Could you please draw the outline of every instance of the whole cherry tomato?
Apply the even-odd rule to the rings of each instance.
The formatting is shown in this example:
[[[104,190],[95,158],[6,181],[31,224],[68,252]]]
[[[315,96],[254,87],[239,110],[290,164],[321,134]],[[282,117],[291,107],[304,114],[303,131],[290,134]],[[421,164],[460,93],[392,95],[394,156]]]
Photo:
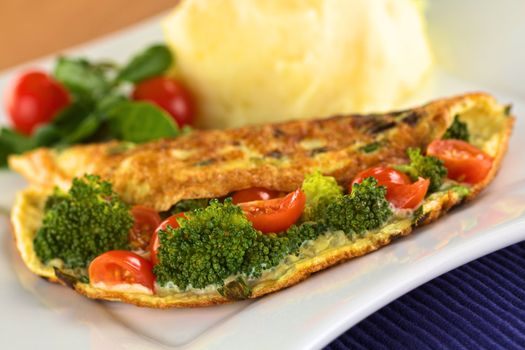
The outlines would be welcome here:
[[[8,114],[12,124],[17,131],[27,135],[31,135],[37,126],[50,122],[56,114],[70,103],[70,98],[66,89],[58,82],[44,72],[34,71],[30,71],[19,76],[15,81],[11,89],[6,96],[6,105]]]
[[[158,76],[143,81],[137,84],[132,94],[133,100],[142,100],[152,102],[170,114],[180,127],[193,124],[195,116],[195,108],[193,98],[186,88],[178,81],[172,78],[162,76]]]

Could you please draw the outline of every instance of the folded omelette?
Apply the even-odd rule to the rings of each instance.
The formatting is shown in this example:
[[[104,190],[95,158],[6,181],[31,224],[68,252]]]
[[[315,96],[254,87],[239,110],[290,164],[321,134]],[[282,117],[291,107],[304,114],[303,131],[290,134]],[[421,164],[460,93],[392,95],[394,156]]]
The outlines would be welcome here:
[[[410,234],[415,227],[432,222],[453,207],[475,197],[495,177],[507,147],[514,119],[510,114],[509,106],[500,104],[488,94],[474,93],[431,102],[421,107],[384,114],[339,116],[323,119],[254,126],[225,130],[198,131],[173,139],[165,139],[138,145],[114,141],[97,144],[80,145],[65,149],[43,148],[9,158],[9,166],[27,178],[31,186],[18,194],[12,213],[13,231],[17,248],[24,262],[31,271],[49,280],[67,285],[90,298],[121,301],[141,306],[161,308],[205,306],[246,298],[254,298],[294,285],[315,272],[368,253],[388,244],[395,238]],[[474,184],[446,178],[440,187],[427,195],[418,206],[409,210],[392,209],[393,214],[378,227],[354,234],[349,234],[328,225],[322,226],[325,231],[304,242],[273,265],[257,266],[259,273],[253,275],[243,272],[230,276],[219,283],[196,288],[191,285],[177,286],[172,283],[156,284],[154,294],[123,288],[105,288],[79,277],[78,269],[69,269],[56,259],[44,262],[35,253],[34,244],[35,236],[42,225],[47,199],[56,187],[67,191],[74,179],[91,173],[109,182],[125,203],[149,207],[160,213],[167,212],[180,201],[198,199],[224,199],[237,191],[252,188],[262,188],[284,193],[295,191],[302,186],[306,175],[317,172],[334,179],[340,187],[347,188],[358,173],[376,166],[401,167],[408,162],[407,149],[415,148],[424,151],[433,141],[442,139],[458,118],[468,127],[470,144],[491,157],[492,164],[486,176]]]

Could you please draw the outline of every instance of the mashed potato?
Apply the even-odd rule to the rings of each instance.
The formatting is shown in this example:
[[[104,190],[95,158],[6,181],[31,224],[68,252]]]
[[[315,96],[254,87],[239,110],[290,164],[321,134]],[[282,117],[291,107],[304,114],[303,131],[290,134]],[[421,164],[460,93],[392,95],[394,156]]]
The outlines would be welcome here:
[[[166,40],[176,54],[176,72],[196,95],[199,110],[198,125],[205,127],[222,128],[265,122],[333,115],[342,113],[379,111],[396,107],[409,95],[416,90],[431,66],[432,61],[421,12],[415,0],[183,0],[164,22]]]

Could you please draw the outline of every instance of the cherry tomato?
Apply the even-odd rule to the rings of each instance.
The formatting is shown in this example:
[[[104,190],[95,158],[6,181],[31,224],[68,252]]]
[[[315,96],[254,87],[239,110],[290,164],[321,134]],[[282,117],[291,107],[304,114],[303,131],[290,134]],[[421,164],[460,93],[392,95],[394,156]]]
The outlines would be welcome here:
[[[152,295],[153,291],[155,278],[152,271],[152,264],[147,260],[135,253],[123,250],[113,250],[100,255],[91,262],[88,271],[91,284],[103,283],[110,288],[113,286],[121,284],[139,284],[145,287]]]
[[[195,116],[195,110],[193,98],[185,87],[179,81],[167,77],[159,76],[148,79],[137,84],[132,94],[133,100],[143,100],[151,102],[160,107],[170,114],[180,127],[193,124]]]
[[[134,223],[129,235],[129,239],[131,243],[134,248],[146,249],[148,246],[152,236],[155,230],[160,224],[162,220],[159,215],[156,211],[150,208],[138,205],[132,207],[131,212],[134,219]]]
[[[263,233],[278,232],[286,230],[298,220],[304,210],[306,199],[305,194],[299,189],[290,193],[284,197],[266,200],[248,202],[239,204],[245,213],[247,217],[252,223],[255,229],[262,231]]]
[[[7,109],[11,122],[16,130],[24,134],[31,135],[37,126],[50,122],[59,110],[67,106],[70,102],[70,98],[66,89],[58,82],[44,72],[34,71],[30,71],[19,76],[16,80],[11,90],[7,93],[6,104]]]
[[[448,177],[455,180],[472,184],[477,183],[485,179],[491,168],[493,161],[492,157],[474,146],[464,141],[463,140],[435,140],[427,147],[427,154],[441,159],[448,171]]]
[[[407,175],[390,167],[383,166],[379,166],[364,170],[356,175],[349,188],[349,192],[351,192],[353,184],[360,183],[367,177],[375,177],[379,185],[385,186],[387,190],[386,199],[398,208],[406,209],[410,209],[414,208],[422,201],[426,194],[430,181],[427,179],[420,178],[417,182],[413,183]]]
[[[179,228],[179,223],[177,222],[177,218],[187,218],[183,212],[175,214],[169,217],[160,224],[156,229],[151,238],[151,241],[149,245],[150,259],[153,265],[156,265],[158,262],[157,255],[160,244],[160,240],[158,234],[159,230],[165,230],[167,226],[171,226],[173,228]]]
[[[411,184],[410,178],[402,172],[386,166],[377,166],[365,170],[357,174],[353,180],[352,185],[356,183],[361,183],[365,178],[369,177],[373,177],[377,180],[379,185],[387,186],[391,184]],[[351,192],[351,186],[348,191]]]
[[[264,188],[258,187],[254,187],[235,192],[232,196],[232,200],[233,204],[236,204],[260,200],[266,200],[275,198],[279,197],[279,191],[269,190]]]
[[[403,209],[412,209],[417,207],[421,202],[424,198],[428,190],[430,184],[430,180],[428,179],[419,178],[417,181],[411,184],[403,185],[392,184],[387,190],[387,198],[395,207]]]

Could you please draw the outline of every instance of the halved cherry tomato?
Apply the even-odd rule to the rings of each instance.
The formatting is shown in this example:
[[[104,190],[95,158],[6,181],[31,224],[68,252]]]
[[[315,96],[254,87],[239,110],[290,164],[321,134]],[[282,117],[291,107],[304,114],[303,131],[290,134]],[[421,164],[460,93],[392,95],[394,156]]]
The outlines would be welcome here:
[[[183,212],[175,214],[169,217],[160,224],[156,229],[151,238],[149,246],[150,255],[150,259],[153,265],[156,265],[158,262],[157,255],[160,244],[160,240],[158,234],[159,230],[165,230],[167,226],[171,226],[173,228],[179,228],[179,223],[177,222],[177,218],[187,218]]]
[[[138,205],[132,206],[131,212],[134,219],[134,223],[129,235],[129,240],[134,248],[146,249],[156,228],[159,226],[162,220],[157,212],[150,208]]]
[[[414,208],[422,201],[426,194],[430,181],[427,179],[420,178],[417,182],[413,183],[407,175],[390,167],[382,166],[370,168],[357,174],[349,187],[349,192],[351,192],[353,184],[360,183],[367,177],[373,177],[378,181],[378,185],[385,186],[387,190],[386,199],[398,208],[405,209],[410,209]]]
[[[286,230],[298,220],[304,210],[306,199],[305,193],[299,189],[290,193],[284,197],[266,200],[248,202],[239,204],[248,218],[252,223],[255,229],[262,231],[263,233],[278,232]]]
[[[427,154],[441,159],[448,171],[448,177],[455,180],[472,184],[477,183],[485,179],[491,168],[493,161],[492,157],[469,143],[459,140],[435,140],[427,147]]]
[[[152,102],[163,109],[170,114],[180,127],[193,124],[195,116],[195,108],[193,99],[186,87],[180,82],[172,78],[162,76],[158,76],[146,80],[139,83],[135,88],[132,94],[133,100],[143,100]]]
[[[68,92],[62,85],[47,74],[39,71],[31,71],[20,75],[14,83],[13,88],[7,93],[6,104],[7,110],[14,128],[21,133],[28,135],[32,134],[35,128],[40,125],[50,122],[60,109],[62,109],[70,103],[70,98]]]
[[[369,177],[373,177],[377,180],[379,185],[383,185],[387,187],[391,184],[410,184],[411,182],[410,178],[402,172],[386,166],[377,166],[365,170],[357,174],[354,178],[351,185],[357,183],[361,183],[365,178]],[[351,186],[348,191],[351,192]]]
[[[430,179],[425,179],[420,177],[417,181],[411,184],[403,185],[392,184],[387,190],[387,198],[395,207],[403,209],[412,209],[418,206],[424,198],[428,190],[430,183]]]
[[[91,284],[103,283],[110,288],[113,286],[123,284],[139,284],[145,287],[153,294],[155,278],[152,271],[152,264],[147,260],[139,255],[129,251],[121,250],[113,250],[100,255],[92,261],[88,270]]]
[[[264,188],[258,187],[254,187],[235,192],[232,196],[232,200],[233,204],[236,204],[260,200],[266,200],[275,198],[279,197],[279,191],[269,190]]]

